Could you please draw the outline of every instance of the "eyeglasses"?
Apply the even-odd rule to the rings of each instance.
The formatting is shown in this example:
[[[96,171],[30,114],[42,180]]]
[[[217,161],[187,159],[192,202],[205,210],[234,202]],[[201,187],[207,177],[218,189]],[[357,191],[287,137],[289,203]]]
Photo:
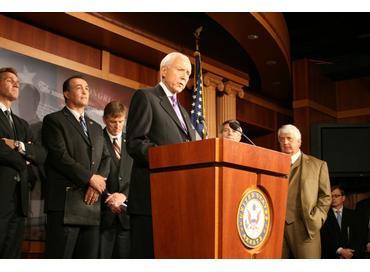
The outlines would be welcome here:
[[[344,195],[340,194],[335,194],[331,196],[333,197],[331,198],[338,198]]]

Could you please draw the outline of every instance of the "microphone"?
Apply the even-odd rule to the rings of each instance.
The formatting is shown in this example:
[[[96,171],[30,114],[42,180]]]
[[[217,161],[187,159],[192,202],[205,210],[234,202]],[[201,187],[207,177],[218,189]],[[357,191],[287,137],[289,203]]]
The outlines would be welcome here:
[[[242,129],[240,125],[235,122],[230,122],[229,124],[230,128],[231,128],[236,131],[240,132],[242,135],[243,136],[252,144],[256,146],[254,142],[245,134],[242,131]]]
[[[202,115],[198,117],[199,122],[203,124],[204,130],[204,131],[205,136],[208,136],[208,129],[204,118]]]

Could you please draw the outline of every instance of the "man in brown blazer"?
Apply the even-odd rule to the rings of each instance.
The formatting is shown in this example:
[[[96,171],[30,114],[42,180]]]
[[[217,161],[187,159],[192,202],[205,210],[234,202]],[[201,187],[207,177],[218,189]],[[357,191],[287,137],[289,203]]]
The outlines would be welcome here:
[[[320,230],[326,219],[331,202],[331,196],[330,183],[328,169],[326,162],[302,153],[300,149],[301,143],[301,133],[294,125],[283,125],[278,131],[278,135],[281,151],[291,155],[291,170],[289,176],[288,198],[284,233],[283,248],[283,258],[321,258],[321,253]]]

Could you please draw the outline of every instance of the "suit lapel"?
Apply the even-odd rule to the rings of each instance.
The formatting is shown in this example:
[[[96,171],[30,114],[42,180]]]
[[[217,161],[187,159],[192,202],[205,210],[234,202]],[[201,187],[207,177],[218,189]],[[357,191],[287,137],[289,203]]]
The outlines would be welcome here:
[[[12,117],[15,128],[16,135],[15,136],[16,140],[19,140],[24,141],[25,134],[24,136],[22,132],[22,125],[20,120],[16,115],[12,114]]]
[[[186,134],[186,130],[185,132],[177,116],[177,115],[172,106],[166,94],[160,85],[157,85],[156,88],[157,92],[157,96],[158,96],[160,100],[160,104],[163,108],[175,122],[179,128],[180,129]],[[181,110],[181,106],[179,103],[179,107],[184,119],[185,120],[183,112]],[[187,126],[189,125],[187,124],[186,124]]]
[[[190,135],[190,139],[193,141],[197,140],[196,139],[195,130],[194,131],[193,126],[190,119],[189,120],[188,114],[184,108],[179,104],[179,107],[184,119],[186,125],[188,130],[188,134]]]
[[[63,107],[63,112],[65,117],[75,128],[80,134],[81,136],[85,141],[88,145],[90,145],[90,141],[88,137],[87,137],[83,131],[83,130],[79,123],[70,111],[65,107],[64,109]],[[88,131],[89,131],[89,125],[87,123]],[[87,122],[86,118],[85,116],[86,124]]]
[[[129,171],[128,166],[129,165],[125,162],[128,160],[128,153],[126,151],[126,141],[124,135],[122,134],[121,151],[120,167],[120,171],[121,169],[123,173],[127,173]]]
[[[302,167],[301,168],[301,176],[304,177],[310,176],[309,175],[311,172],[312,174],[313,169],[311,169],[311,165],[309,157],[302,153],[301,162]],[[303,188],[302,184],[301,183],[301,188]],[[300,179],[303,180],[302,178]]]

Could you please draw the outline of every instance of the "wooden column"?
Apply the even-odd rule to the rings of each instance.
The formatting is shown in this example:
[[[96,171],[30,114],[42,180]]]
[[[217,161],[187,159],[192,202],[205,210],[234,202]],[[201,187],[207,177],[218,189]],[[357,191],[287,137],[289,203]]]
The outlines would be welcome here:
[[[224,92],[218,94],[217,99],[217,126],[221,125],[224,121],[231,119],[235,119],[236,117],[236,96],[239,96],[241,98],[244,96],[243,85],[241,85],[231,81],[227,81],[224,85],[225,85]]]
[[[224,85],[222,81],[222,77],[216,75],[208,72],[203,75],[203,81],[204,93],[203,97],[204,99],[204,103],[205,117],[208,128],[208,138],[213,138],[217,137],[217,124],[216,120],[217,114],[216,109],[217,111],[216,104],[216,91],[224,91]]]

